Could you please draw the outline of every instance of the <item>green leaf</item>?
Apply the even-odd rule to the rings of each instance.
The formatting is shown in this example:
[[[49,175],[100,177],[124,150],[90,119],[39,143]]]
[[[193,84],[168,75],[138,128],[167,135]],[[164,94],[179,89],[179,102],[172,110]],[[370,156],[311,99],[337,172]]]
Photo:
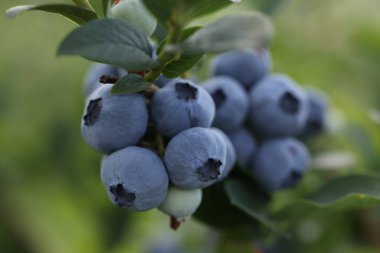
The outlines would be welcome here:
[[[178,17],[185,21],[185,23],[197,17],[204,15],[209,14],[225,7],[231,4],[231,0],[142,0],[148,8],[158,19],[161,24],[166,25],[168,21],[171,17],[178,18]]]
[[[230,201],[232,205],[236,206],[239,209],[251,217],[272,230],[280,234],[284,234],[275,224],[269,217],[269,213],[267,211],[267,204],[268,200],[265,196],[265,193],[261,192],[258,188],[254,187],[253,182],[246,182],[241,180],[233,179],[229,179],[225,184],[225,190]]]
[[[296,217],[300,215],[306,216],[315,212],[326,211],[344,211],[359,208],[364,208],[378,206],[380,205],[380,177],[364,175],[349,175],[331,181],[311,195],[304,199],[295,200],[281,209],[276,214],[276,216],[287,219],[291,216]]]
[[[58,51],[58,55],[78,55],[89,60],[119,66],[129,70],[145,70],[159,66],[158,62],[152,59],[152,47],[147,37],[143,31],[137,28],[127,21],[123,20],[117,20],[105,19],[90,22],[76,29],[66,37],[60,46]]]
[[[45,5],[26,5],[16,6],[11,8],[6,11],[6,16],[9,18],[13,18],[19,14],[26,11],[37,10],[53,13],[59,14],[80,25],[90,21],[98,18],[95,12],[91,11],[91,10],[72,5],[60,4],[47,4]]]
[[[183,53],[178,60],[174,60],[168,63],[165,67],[163,71],[163,75],[169,78],[175,78],[181,75],[192,68],[194,66],[200,61],[203,55],[204,54],[189,54]]]
[[[128,74],[122,78],[117,81],[112,88],[111,94],[121,94],[136,93],[144,90],[148,88],[154,84],[144,81],[144,79],[140,75],[134,74]]]
[[[263,47],[267,46],[273,35],[273,27],[269,18],[263,14],[254,12],[240,15],[232,15],[226,16],[212,23],[199,30],[189,37],[180,47],[185,51],[191,53],[203,53],[207,52],[220,53],[226,51],[238,49]]]
[[[380,202],[380,177],[377,177],[365,175],[351,175],[342,177],[332,181],[308,197],[318,205],[322,207],[325,206],[325,207],[335,205],[339,202],[345,199],[357,199],[358,204],[363,201],[364,204],[367,198],[378,199]]]
[[[227,196],[222,184],[216,184],[202,190],[202,200],[201,204],[193,216],[200,221],[214,228],[226,230],[237,229],[241,229],[244,227],[254,228],[254,229],[258,227],[258,222],[250,217],[246,214],[231,204]]]
[[[164,75],[169,78],[175,78],[179,76],[189,70],[198,63],[201,59],[203,55],[204,54],[194,54],[182,53],[179,58],[172,61],[167,64],[164,69],[163,72]],[[202,26],[193,26],[195,27],[191,27],[187,28],[182,32],[180,41],[183,41],[193,34],[195,32],[202,28]],[[163,44],[167,44],[166,43],[162,43],[158,49],[158,51],[161,51]]]

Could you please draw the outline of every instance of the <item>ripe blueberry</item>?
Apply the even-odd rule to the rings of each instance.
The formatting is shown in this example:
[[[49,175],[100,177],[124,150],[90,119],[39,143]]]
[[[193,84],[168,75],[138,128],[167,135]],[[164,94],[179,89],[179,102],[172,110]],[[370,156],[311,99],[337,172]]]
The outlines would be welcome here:
[[[193,127],[209,127],[214,119],[215,111],[215,106],[211,97],[204,88],[190,81],[181,79],[174,79],[163,88],[157,91],[154,95],[151,102],[151,116],[156,129],[165,136],[172,137],[184,130]]]
[[[229,76],[235,79],[241,83],[247,90],[256,84],[255,83],[265,76],[270,71],[271,65],[271,58],[268,49],[252,50],[235,51],[224,53],[216,57],[212,65],[212,76]]]
[[[155,208],[163,202],[166,196],[169,182],[167,173],[163,163],[157,155],[148,149],[132,146],[117,151],[106,157],[102,160],[101,175],[101,179],[109,197],[112,202],[120,207],[130,208],[134,210],[143,211]]]
[[[140,139],[146,132],[148,121],[148,112],[144,96],[140,94],[116,95],[111,95],[110,91],[113,85],[109,84],[104,84],[92,93],[87,100],[81,127],[82,136],[89,145],[98,151],[103,153],[108,154],[125,147],[136,145]]]
[[[221,136],[212,129],[198,127],[194,127],[183,131],[177,135],[168,143],[164,157],[165,164],[169,175],[170,181],[176,186],[180,188],[204,188],[218,181],[222,174],[226,164],[226,155],[227,157],[226,145]]]
[[[321,134],[326,128],[327,105],[326,96],[322,92],[313,90],[312,92],[311,90],[307,92],[308,112],[306,123],[304,127],[300,132],[300,135],[306,137],[312,137]]]
[[[302,129],[306,122],[307,113],[308,109],[306,99],[306,94],[301,87],[297,86],[292,79],[284,75],[278,74],[272,74],[260,81],[250,92],[250,111],[249,116],[252,126],[256,129],[258,133],[270,137],[290,136],[298,133]]]
[[[308,166],[310,158],[308,150],[302,143],[295,139],[289,138],[281,138],[279,139],[274,139],[266,141],[260,145],[255,156],[251,169],[252,174],[259,184],[265,189],[269,191],[275,191],[293,186],[299,182]]]
[[[225,131],[233,130],[239,127],[243,122],[248,112],[249,107],[249,103],[248,96],[242,86],[238,82],[231,78],[226,76],[222,76],[218,77],[215,77],[206,81],[201,85],[209,92],[213,99],[216,107],[216,112],[215,117],[213,122],[213,126],[217,127]]]
[[[242,166],[248,168],[251,162],[256,151],[257,147],[256,141],[254,137],[248,130],[248,129],[242,127],[236,130],[227,133],[228,136],[231,141],[236,152],[237,158],[237,162]]]

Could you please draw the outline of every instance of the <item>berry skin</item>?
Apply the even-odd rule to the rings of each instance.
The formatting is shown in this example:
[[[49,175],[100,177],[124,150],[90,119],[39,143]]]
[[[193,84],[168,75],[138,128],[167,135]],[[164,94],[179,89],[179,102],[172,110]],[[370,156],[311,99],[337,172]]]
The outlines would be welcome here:
[[[326,128],[327,105],[327,101],[326,96],[322,92],[313,90],[307,92],[307,97],[308,113],[306,123],[304,127],[300,132],[300,136],[307,137],[313,137],[318,135],[322,133]]]
[[[157,155],[148,149],[133,146],[119,150],[104,158],[102,162],[101,173],[101,179],[109,197],[113,204],[123,207],[139,211],[145,211],[156,207],[163,202],[167,194],[169,181],[168,176],[163,163]]]
[[[213,99],[216,107],[216,113],[215,118],[213,122],[213,126],[217,127],[225,131],[233,130],[239,127],[243,122],[247,115],[249,107],[249,103],[248,96],[242,86],[238,82],[231,78],[226,76],[221,76],[219,77],[215,77],[203,83],[202,86],[209,92]]]
[[[252,86],[266,75],[268,74],[271,68],[271,59],[269,51],[266,49],[254,50],[250,50],[246,49],[248,50],[236,51],[224,53],[215,58],[212,64],[212,76],[228,76],[236,80],[243,85],[246,89],[250,89]]]
[[[211,129],[195,127],[183,131],[177,135],[168,143],[164,157],[165,164],[169,175],[170,180],[176,187],[185,189],[204,188],[218,181],[222,174],[226,164],[226,145],[221,136]]]
[[[104,84],[93,92],[87,100],[81,125],[81,132],[84,139],[88,144],[96,150],[102,153],[108,154],[125,147],[136,145],[140,139],[146,132],[148,121],[148,112],[144,96],[140,94],[116,95],[110,95],[112,84]]]
[[[220,179],[221,180],[225,179],[227,177],[234,167],[236,162],[237,156],[235,149],[229,137],[222,131],[217,128],[210,128],[213,130],[222,137],[226,145],[226,160],[225,167],[221,176]]]
[[[202,198],[202,189],[180,189],[176,187],[172,186],[168,189],[168,193],[164,201],[158,208],[163,212],[168,215],[177,219],[183,219],[188,217],[192,215],[200,205]]]
[[[97,63],[92,65],[89,69],[85,78],[84,92],[86,97],[88,97],[91,93],[102,85],[99,81],[100,77],[104,75],[109,75],[115,77],[119,77],[119,72],[118,68],[105,64],[104,64]]]
[[[308,108],[307,106],[306,95],[303,89],[296,85],[293,80],[286,76],[281,74],[272,74],[262,80],[251,90],[249,95],[250,103],[250,109],[249,118],[252,125],[257,131],[258,133],[268,137],[274,137],[291,136],[296,134],[305,126]]]
[[[157,20],[149,11],[142,2],[141,0],[121,0],[117,1],[112,1],[114,2],[109,10],[108,15],[109,18],[120,19],[126,20],[130,22],[136,26],[144,31],[148,36],[152,35],[157,25]]]
[[[251,168],[251,172],[254,177],[261,186],[268,191],[275,191],[293,186],[299,182],[307,168],[309,163],[310,157],[308,150],[302,143],[295,139],[289,138],[281,138],[279,139],[273,139],[265,142],[259,147],[254,159],[253,164]]]
[[[151,102],[151,116],[157,131],[167,137],[173,137],[180,132],[186,129],[194,127],[210,127],[215,115],[215,106],[211,97],[204,88],[188,80],[178,79],[174,79],[163,88],[157,91],[154,95]]]
[[[252,160],[257,148],[257,144],[255,139],[249,131],[245,128],[240,128],[238,129],[227,133],[228,136],[231,141],[236,152],[237,158],[238,163],[242,166],[248,168]]]
[[[163,75],[160,75],[158,79],[155,82],[155,83],[158,87],[163,88],[167,84],[173,79],[170,79]]]

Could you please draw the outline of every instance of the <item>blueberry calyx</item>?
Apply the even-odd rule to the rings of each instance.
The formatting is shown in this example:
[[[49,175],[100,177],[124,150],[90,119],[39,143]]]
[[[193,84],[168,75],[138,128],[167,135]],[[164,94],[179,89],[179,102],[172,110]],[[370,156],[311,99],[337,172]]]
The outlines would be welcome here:
[[[98,119],[99,118],[102,106],[102,98],[98,98],[90,101],[87,107],[87,111],[83,118],[84,120],[84,125],[89,126],[91,126],[95,124]]]
[[[197,99],[198,91],[198,89],[192,85],[188,83],[184,82],[180,82],[175,85],[175,90],[177,94],[177,98],[186,100],[195,99],[193,100]]]
[[[298,98],[295,95],[290,92],[285,92],[281,97],[279,103],[280,108],[287,113],[291,114],[295,114],[299,112],[300,108],[300,102]]]
[[[222,162],[219,160],[217,160],[210,158],[204,164],[203,166],[198,168],[197,170],[199,175],[200,180],[205,181],[207,181],[211,179],[216,179],[221,175],[220,168],[222,166]]]
[[[302,177],[302,173],[296,170],[292,170],[290,173],[290,174],[284,181],[282,185],[284,188],[290,187],[298,183]]]
[[[216,107],[220,107],[224,102],[226,99],[226,95],[222,89],[218,89],[211,94],[211,95],[213,99],[216,106]]]
[[[131,193],[129,192],[125,189],[124,188],[122,184],[118,184],[115,186],[111,186],[110,188],[110,192],[115,196],[114,200],[120,208],[125,206],[130,207],[132,206],[134,201],[136,198],[135,193]]]

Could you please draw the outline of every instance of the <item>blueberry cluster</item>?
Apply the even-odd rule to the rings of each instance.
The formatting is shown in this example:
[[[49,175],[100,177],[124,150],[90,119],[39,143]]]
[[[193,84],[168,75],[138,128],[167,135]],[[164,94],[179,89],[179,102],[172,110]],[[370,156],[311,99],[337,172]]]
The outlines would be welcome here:
[[[259,50],[247,50],[225,53],[215,58],[212,65],[212,78],[203,83],[206,90],[210,93],[216,105],[216,114],[213,125],[223,130],[230,139],[236,152],[238,164],[249,172],[262,188],[268,191],[274,191],[294,186],[301,178],[308,166],[310,158],[307,148],[293,137],[310,137],[320,134],[326,127],[326,101],[322,93],[311,91],[306,91],[287,75],[270,73],[271,65],[271,59],[269,51],[265,49]]]
[[[158,207],[163,212],[172,217],[172,227],[176,227],[181,220],[193,214],[201,202],[203,189],[225,179],[237,163],[248,170],[260,185],[269,192],[292,186],[301,178],[309,163],[309,154],[305,146],[291,136],[312,136],[322,131],[325,126],[325,102],[316,94],[309,95],[298,86],[288,76],[277,74],[270,74],[271,58],[267,49],[231,52],[220,55],[214,61],[212,67],[213,77],[199,85],[189,80],[181,79],[169,79],[163,76],[156,81],[157,89],[154,93],[111,94],[112,80],[116,80],[128,73],[111,66],[98,64],[90,70],[85,83],[85,91],[87,98],[82,120],[81,131],[83,138],[92,148],[104,154],[101,164],[101,179],[111,201],[120,207],[143,211]]]

